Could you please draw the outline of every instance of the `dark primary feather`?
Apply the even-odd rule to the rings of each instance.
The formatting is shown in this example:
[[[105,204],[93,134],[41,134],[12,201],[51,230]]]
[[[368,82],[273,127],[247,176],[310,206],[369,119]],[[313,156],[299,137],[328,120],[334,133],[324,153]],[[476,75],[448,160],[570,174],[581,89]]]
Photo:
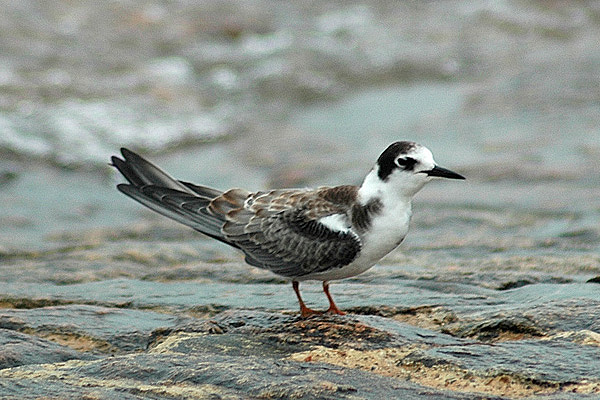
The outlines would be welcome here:
[[[114,165],[132,185],[139,187],[150,184],[167,188],[175,189],[180,191],[192,193],[192,190],[180,182],[171,177],[159,168],[146,160],[137,154],[125,148],[121,148],[124,161],[114,156],[111,159]]]
[[[123,193],[151,209],[163,215],[216,239],[236,247],[236,245],[227,241],[220,229],[225,220],[223,215],[212,215],[207,212],[207,206],[213,199],[223,193],[215,189],[195,185],[175,180],[159,168],[135,153],[124,148],[122,150],[123,160],[113,155],[112,163],[123,175],[129,182],[129,184],[121,184],[116,187]]]
[[[224,193],[218,189],[214,189],[209,187],[196,185],[191,183],[182,181],[177,181],[182,184],[200,196],[213,199]]]
[[[334,231],[318,221],[322,217],[338,214],[351,221],[352,207],[359,189],[355,186],[342,186],[312,190],[296,189],[251,193],[241,189],[234,189],[224,192],[210,188],[176,180],[142,157],[126,149],[122,149],[123,159],[112,157],[113,165],[122,173],[129,183],[117,185],[120,191],[153,210],[207,235],[242,250],[249,264],[292,278],[341,267],[353,261],[360,251],[361,241],[353,231]]]

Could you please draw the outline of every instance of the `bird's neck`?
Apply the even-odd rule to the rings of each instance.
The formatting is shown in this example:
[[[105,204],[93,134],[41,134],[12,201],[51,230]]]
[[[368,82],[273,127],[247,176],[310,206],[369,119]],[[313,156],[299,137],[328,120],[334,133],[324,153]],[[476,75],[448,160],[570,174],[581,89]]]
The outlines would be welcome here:
[[[405,193],[401,190],[395,190],[395,188],[388,183],[383,181],[379,178],[375,169],[366,176],[358,191],[357,202],[362,205],[365,206],[375,201],[380,202],[383,209],[388,209],[385,211],[389,211],[398,207],[404,208],[411,207],[413,193]]]

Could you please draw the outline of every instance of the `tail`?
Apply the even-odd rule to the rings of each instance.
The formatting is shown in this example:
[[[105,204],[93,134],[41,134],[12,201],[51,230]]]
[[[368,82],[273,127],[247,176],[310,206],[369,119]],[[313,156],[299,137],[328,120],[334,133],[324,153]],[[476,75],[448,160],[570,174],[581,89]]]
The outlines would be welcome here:
[[[165,216],[192,228],[206,235],[235,247],[238,247],[226,239],[220,229],[225,222],[225,215],[212,212],[208,207],[212,200],[222,195],[222,191],[177,180],[173,178],[156,166],[137,154],[123,147],[121,151],[123,159],[116,156],[111,157],[112,165],[117,168],[129,183],[117,185],[118,190],[149,208]]]

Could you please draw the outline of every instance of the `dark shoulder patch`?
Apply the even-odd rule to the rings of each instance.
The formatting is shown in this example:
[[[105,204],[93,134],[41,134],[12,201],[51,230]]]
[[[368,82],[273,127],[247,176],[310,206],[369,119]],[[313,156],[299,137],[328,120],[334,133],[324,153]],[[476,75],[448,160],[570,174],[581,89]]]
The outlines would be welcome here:
[[[405,154],[413,150],[416,146],[415,142],[400,141],[391,144],[378,158],[377,163],[379,167],[378,174],[379,178],[383,181],[386,181],[389,176],[397,166],[395,162],[396,158],[401,154]]]
[[[363,232],[369,229],[371,225],[372,217],[380,213],[383,208],[382,201],[378,199],[374,199],[369,201],[366,205],[355,204],[352,209],[351,213],[352,225],[359,231]]]

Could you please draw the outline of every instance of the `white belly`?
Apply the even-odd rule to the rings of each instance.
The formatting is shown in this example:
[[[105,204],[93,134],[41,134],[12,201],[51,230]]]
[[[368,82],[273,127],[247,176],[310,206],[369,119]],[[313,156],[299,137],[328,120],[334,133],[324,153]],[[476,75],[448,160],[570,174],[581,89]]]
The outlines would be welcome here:
[[[405,207],[406,212],[400,214],[394,213],[396,218],[391,218],[385,213],[373,219],[371,227],[368,233],[361,237],[362,247],[358,257],[351,263],[341,268],[336,268],[326,271],[297,278],[298,281],[311,280],[318,280],[325,281],[342,279],[358,275],[364,272],[373,266],[382,258],[396,248],[402,241],[408,232],[409,224],[411,216],[411,209]]]

